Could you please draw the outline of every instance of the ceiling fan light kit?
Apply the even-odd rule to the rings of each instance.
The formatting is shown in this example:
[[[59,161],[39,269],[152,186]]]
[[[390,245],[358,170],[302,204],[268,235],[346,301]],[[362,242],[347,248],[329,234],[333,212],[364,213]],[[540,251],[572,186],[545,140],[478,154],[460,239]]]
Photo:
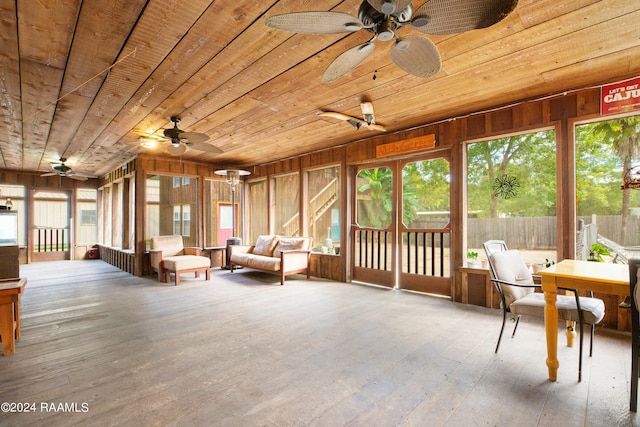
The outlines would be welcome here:
[[[514,10],[518,0],[430,0],[418,8],[414,13],[411,0],[364,0],[359,7],[358,19],[347,14],[336,12],[299,12],[272,16],[266,19],[266,25],[272,28],[300,33],[320,34],[354,32],[363,29],[372,33],[372,40],[341,53],[329,66],[322,77],[322,82],[331,82],[343,76],[359,65],[373,52],[374,40],[387,41],[396,40],[390,50],[392,62],[409,74],[417,77],[428,78],[438,73],[442,65],[441,58],[436,45],[427,38],[415,36],[400,37],[395,33],[404,26],[409,25],[422,33],[434,35],[454,34],[489,27],[502,20]]]

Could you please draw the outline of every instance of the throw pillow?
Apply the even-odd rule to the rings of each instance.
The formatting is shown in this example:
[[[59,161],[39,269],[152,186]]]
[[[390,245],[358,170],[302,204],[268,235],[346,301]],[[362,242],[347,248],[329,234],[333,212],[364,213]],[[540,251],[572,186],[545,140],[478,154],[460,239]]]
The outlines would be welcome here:
[[[277,236],[262,235],[258,237],[256,243],[253,250],[253,254],[267,256],[273,256],[273,251],[277,244],[278,244],[278,240]]]
[[[273,256],[280,257],[280,253],[285,250],[296,250],[307,249],[306,244],[306,238],[296,237],[291,238],[281,237],[274,251],[273,252]]]

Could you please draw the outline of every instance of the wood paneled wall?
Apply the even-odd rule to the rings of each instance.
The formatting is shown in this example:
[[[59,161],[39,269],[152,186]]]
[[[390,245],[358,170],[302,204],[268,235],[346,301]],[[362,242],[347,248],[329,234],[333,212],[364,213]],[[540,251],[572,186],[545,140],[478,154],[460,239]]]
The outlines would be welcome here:
[[[575,222],[573,210],[574,191],[573,184],[574,167],[573,162],[573,126],[575,122],[599,118],[600,91],[596,88],[560,94],[487,111],[451,119],[401,132],[373,136],[354,143],[265,165],[258,165],[253,168],[252,178],[274,175],[337,163],[344,165],[343,181],[348,181],[348,167],[379,161],[376,155],[376,146],[431,134],[435,135],[435,148],[384,159],[396,159],[416,157],[445,150],[452,160],[451,216],[452,230],[451,242],[452,272],[464,264],[466,207],[465,199],[464,176],[467,142],[483,140],[543,129],[554,129],[556,133],[558,163],[557,243],[558,259],[570,258],[574,251],[574,238]],[[452,283],[452,294],[455,301],[462,301],[460,273],[456,273]],[[344,261],[345,255],[341,267],[343,276],[349,281],[348,262]],[[348,184],[344,184],[343,199],[349,200]],[[349,236],[348,222],[344,222],[344,237]],[[345,206],[345,217],[350,218],[346,210],[350,208]]]

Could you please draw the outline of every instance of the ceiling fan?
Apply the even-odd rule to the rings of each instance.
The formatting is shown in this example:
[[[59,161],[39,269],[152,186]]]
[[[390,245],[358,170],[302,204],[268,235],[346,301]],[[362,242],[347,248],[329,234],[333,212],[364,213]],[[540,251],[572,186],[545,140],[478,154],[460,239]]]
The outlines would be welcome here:
[[[89,176],[78,174],[72,171],[71,167],[68,166],[64,163],[68,160],[64,157],[60,157],[59,162],[51,162],[53,172],[51,172],[40,175],[42,177],[59,175],[58,176],[62,177],[68,177],[77,180],[85,181],[88,180]]]
[[[391,60],[400,68],[409,74],[424,78],[430,77],[438,73],[441,67],[441,57],[435,44],[425,37],[415,36],[398,37],[396,30],[408,25],[421,32],[434,35],[454,34],[491,26],[502,20],[515,9],[518,0],[429,0],[414,12],[411,0],[363,0],[357,18],[345,13],[335,12],[301,12],[277,15],[267,18],[266,25],[273,28],[301,33],[321,34],[355,32],[363,29],[373,34],[369,41],[347,50],[337,57],[324,72],[322,82],[332,82],[352,70],[369,56],[374,51],[374,40],[393,41],[390,52]]]
[[[319,114],[321,116],[330,117],[346,121],[357,129],[364,127],[371,130],[386,131],[386,130],[383,126],[376,124],[373,106],[370,102],[363,102],[360,104],[363,116],[362,119],[336,112],[323,112]]]
[[[170,145],[166,149],[169,154],[173,156],[179,156],[185,153],[188,147],[189,148],[199,151],[213,153],[222,153],[221,149],[212,145],[204,143],[210,139],[209,136],[203,133],[193,132],[186,132],[178,128],[178,123],[180,123],[180,118],[176,116],[172,116],[170,119],[174,124],[173,128],[164,129],[163,132],[164,137],[170,141]]]

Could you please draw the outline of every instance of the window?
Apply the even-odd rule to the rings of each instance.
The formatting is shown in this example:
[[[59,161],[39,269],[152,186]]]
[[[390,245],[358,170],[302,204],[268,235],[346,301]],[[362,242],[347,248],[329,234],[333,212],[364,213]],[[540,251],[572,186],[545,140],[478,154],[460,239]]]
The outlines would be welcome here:
[[[481,259],[486,259],[482,245],[484,241],[492,239],[505,240],[509,248],[521,250],[526,262],[532,264],[543,264],[547,259],[556,261],[556,155],[555,132],[548,130],[469,144],[467,150],[467,250],[478,252]]]
[[[640,116],[631,116],[577,126],[575,134],[576,188],[576,259],[589,259],[594,244],[602,246],[610,254],[603,257],[606,261],[625,262],[629,256],[640,257],[640,235],[638,231],[640,227],[640,190],[624,184],[633,183],[640,175]]]
[[[6,205],[7,199],[10,198],[13,205],[11,210],[18,212],[18,246],[26,246],[26,223],[25,194],[25,186],[5,185],[0,185],[0,205]]]
[[[183,205],[181,206],[182,212],[182,235],[187,237],[191,235],[191,225],[190,214],[191,206],[189,205]]]
[[[273,211],[274,217],[274,230],[276,234],[287,236],[299,236],[300,231],[299,216],[299,174],[291,174],[289,175],[281,176],[274,178],[274,194],[273,198],[274,202],[274,207]]]
[[[402,193],[403,215],[402,221],[405,227],[412,229],[441,229],[447,226],[449,222],[450,206],[450,179],[449,162],[444,159],[439,159],[411,162],[404,166],[402,174],[403,178]]]
[[[265,178],[261,180],[248,183],[248,194],[249,206],[247,210],[249,229],[249,237],[251,242],[256,242],[259,235],[269,234],[268,217],[267,182]]]
[[[78,189],[76,193],[77,203],[77,207],[79,214],[79,221],[76,238],[76,243],[95,243],[98,237],[97,214],[97,190],[89,189]]]
[[[326,243],[330,243],[329,246],[340,244],[340,168],[336,166],[311,171],[307,172],[307,191],[309,199],[308,204],[308,220],[309,234],[317,245],[321,245]],[[332,242],[328,242],[329,238]]]
[[[356,209],[358,225],[362,227],[382,228],[386,228],[390,226],[392,219],[392,192],[393,174],[391,169],[387,167],[375,167],[377,168],[364,169],[359,172],[356,178],[357,192],[357,204]]]
[[[192,212],[196,212],[197,196],[197,180],[190,180],[188,185],[174,186],[178,181],[183,182],[183,178],[179,177],[159,175],[148,175],[146,181],[146,220],[147,226],[145,240],[149,241],[152,236],[162,235],[177,234],[184,236],[184,246],[198,246],[195,224],[197,224],[197,218],[192,218]]]
[[[180,235],[182,234],[181,229],[181,207],[179,206],[174,206],[173,209],[173,234],[176,235]]]
[[[80,212],[80,224],[84,226],[87,225],[96,225],[96,210],[91,210],[81,209]]]

